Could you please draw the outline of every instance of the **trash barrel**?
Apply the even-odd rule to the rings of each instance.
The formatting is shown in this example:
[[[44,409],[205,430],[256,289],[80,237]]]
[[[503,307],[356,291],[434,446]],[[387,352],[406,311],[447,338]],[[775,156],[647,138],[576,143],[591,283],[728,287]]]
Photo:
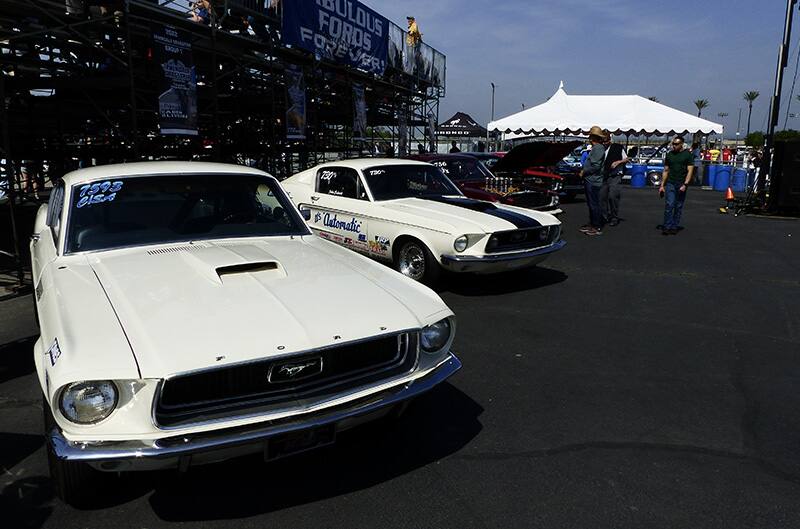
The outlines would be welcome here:
[[[707,173],[707,179],[703,184],[709,187],[714,188],[717,170],[718,170],[719,166],[714,164],[710,164],[707,168],[706,175]]]
[[[748,171],[743,168],[736,168],[733,173],[731,184],[732,190],[735,192],[743,192],[746,190],[748,175]]]
[[[642,188],[646,186],[646,176],[647,166],[640,164],[633,164],[631,168],[631,179],[630,186],[636,188]]]
[[[726,191],[730,185],[731,179],[732,166],[720,165],[717,170],[715,179],[713,189],[717,191]]]

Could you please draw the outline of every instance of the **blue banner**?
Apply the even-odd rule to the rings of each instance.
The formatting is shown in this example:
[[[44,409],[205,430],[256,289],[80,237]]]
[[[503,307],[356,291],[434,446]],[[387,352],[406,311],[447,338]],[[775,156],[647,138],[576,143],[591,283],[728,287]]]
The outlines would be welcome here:
[[[389,21],[373,10],[355,0],[292,0],[283,3],[283,42],[288,45],[306,50],[324,59],[345,64],[374,74],[383,75],[387,62]]]

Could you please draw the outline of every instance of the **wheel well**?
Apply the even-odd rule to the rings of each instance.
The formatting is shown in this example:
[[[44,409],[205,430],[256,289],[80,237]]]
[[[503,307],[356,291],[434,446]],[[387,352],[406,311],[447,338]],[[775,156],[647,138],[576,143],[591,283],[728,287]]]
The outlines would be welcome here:
[[[399,251],[406,242],[413,241],[417,242],[426,248],[427,248],[430,253],[430,250],[424,242],[417,238],[410,235],[402,235],[397,237],[392,245],[392,261],[395,262]]]

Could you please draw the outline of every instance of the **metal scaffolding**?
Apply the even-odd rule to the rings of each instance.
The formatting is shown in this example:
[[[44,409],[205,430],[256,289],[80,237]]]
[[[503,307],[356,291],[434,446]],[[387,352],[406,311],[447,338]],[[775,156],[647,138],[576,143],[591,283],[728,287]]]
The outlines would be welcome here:
[[[407,145],[430,144],[426,131],[430,117],[438,124],[439,99],[444,96],[444,82],[436,83],[389,67],[382,77],[324,60],[281,43],[282,20],[280,6],[269,8],[269,0],[214,0],[209,24],[192,21],[190,0],[3,0],[0,5],[0,181],[6,183],[9,207],[18,206],[47,187],[44,183],[78,167],[127,161],[172,159],[221,161],[254,165],[282,178],[327,159],[373,153],[373,145],[399,145],[400,121],[407,123]],[[162,135],[159,130],[159,92],[162,73],[154,57],[153,27],[173,26],[189,37],[197,82],[198,134],[194,136]],[[306,140],[286,139],[287,69],[292,65],[302,68],[306,85]],[[353,82],[365,85],[370,141],[353,141]],[[11,212],[14,247],[0,247],[20,261],[18,210]]]

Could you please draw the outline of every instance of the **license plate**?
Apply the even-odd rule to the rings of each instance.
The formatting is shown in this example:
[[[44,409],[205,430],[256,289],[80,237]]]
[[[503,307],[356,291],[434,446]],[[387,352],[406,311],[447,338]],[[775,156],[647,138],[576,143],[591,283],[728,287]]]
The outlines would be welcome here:
[[[317,448],[331,444],[335,441],[335,425],[331,424],[315,428],[291,432],[275,436],[268,439],[265,444],[264,451],[264,456],[265,460],[270,461]]]

